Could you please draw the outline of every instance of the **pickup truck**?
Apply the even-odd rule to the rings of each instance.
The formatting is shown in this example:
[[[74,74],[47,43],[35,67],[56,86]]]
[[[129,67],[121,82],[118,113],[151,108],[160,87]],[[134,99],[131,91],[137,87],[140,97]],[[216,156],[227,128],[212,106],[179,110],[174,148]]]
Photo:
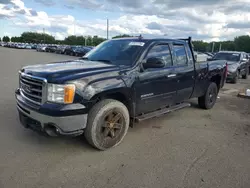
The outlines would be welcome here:
[[[141,37],[107,40],[99,45],[79,60],[74,60],[40,65],[26,66],[19,71],[19,87],[15,92],[20,121],[24,127],[43,132],[51,136],[62,135],[78,136],[83,134],[92,146],[100,150],[105,150],[119,144],[125,136],[129,127],[140,121],[156,117],[191,105],[187,101],[191,98],[198,98],[198,105],[204,109],[210,109],[214,106],[219,91],[225,83],[227,72],[227,64],[224,60],[199,63],[195,62],[191,38],[185,39],[145,39]]]

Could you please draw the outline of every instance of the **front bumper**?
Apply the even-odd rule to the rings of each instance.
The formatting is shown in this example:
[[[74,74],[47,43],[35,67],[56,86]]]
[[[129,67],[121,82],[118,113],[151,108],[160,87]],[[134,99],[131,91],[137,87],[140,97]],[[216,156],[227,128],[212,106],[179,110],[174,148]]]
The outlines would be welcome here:
[[[229,72],[228,71],[226,80],[229,81],[233,81],[231,80],[235,79],[236,75],[237,76],[236,72],[231,73],[233,72]]]
[[[45,114],[46,109],[35,109],[29,106],[26,102],[18,92],[18,89],[16,93],[17,108],[19,112],[19,116],[20,120],[24,127],[43,132],[46,132],[47,127],[48,128],[54,128],[57,134],[62,135],[79,135],[83,133],[83,132],[86,127],[87,121],[87,114],[79,114],[79,110],[78,112],[77,114],[73,114],[71,109],[68,111],[71,112],[67,114],[67,110],[63,112],[63,116],[56,115],[52,113],[51,114],[49,109],[47,114]],[[82,107],[84,105],[81,105],[81,109]]]

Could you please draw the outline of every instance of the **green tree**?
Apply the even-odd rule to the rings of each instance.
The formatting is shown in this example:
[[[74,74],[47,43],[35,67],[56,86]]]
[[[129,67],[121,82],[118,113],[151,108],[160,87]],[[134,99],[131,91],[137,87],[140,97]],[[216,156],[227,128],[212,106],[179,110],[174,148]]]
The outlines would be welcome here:
[[[10,42],[10,38],[8,36],[4,36],[3,38],[3,42]]]
[[[55,43],[55,38],[53,36],[46,34],[39,33],[33,32],[25,32],[21,34],[21,40],[22,42],[33,43],[44,43],[51,44]]]
[[[245,36],[240,36],[235,38],[234,41],[236,50],[238,51],[242,51],[250,53],[250,36],[248,35],[243,35]]]
[[[100,44],[101,43],[107,39],[96,36],[93,36],[92,40],[92,44],[90,45],[95,46],[96,46]]]
[[[14,42],[22,42],[22,41],[21,37],[17,37],[15,36],[11,38],[11,41]]]
[[[124,35],[119,35],[112,37],[113,39],[118,38],[123,38],[130,37],[134,37],[126,34],[122,34]]]
[[[206,52],[208,48],[209,44],[205,42],[201,41],[193,41],[194,49],[195,51],[202,52]]]
[[[72,35],[70,36],[69,36],[64,39],[64,43],[68,45],[75,45],[76,43],[77,37],[73,35]]]

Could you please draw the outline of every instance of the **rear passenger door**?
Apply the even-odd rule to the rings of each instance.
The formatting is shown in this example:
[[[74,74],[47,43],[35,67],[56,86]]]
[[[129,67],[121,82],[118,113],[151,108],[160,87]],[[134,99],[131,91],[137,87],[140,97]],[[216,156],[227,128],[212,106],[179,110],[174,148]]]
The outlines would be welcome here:
[[[190,98],[191,94],[192,94],[195,81],[194,76],[195,72],[194,71],[194,63],[191,54],[191,52],[186,43],[173,43],[172,48],[173,53],[176,54],[172,57],[175,57],[173,62],[174,62],[175,71],[177,82],[177,90],[176,103],[182,102]]]

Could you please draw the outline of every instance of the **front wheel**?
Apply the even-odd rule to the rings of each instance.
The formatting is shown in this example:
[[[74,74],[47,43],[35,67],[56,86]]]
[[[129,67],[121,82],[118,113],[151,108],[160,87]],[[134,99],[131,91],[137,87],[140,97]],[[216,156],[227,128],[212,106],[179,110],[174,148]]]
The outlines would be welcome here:
[[[240,75],[239,71],[236,71],[236,74],[232,81],[232,83],[236,84],[237,83],[240,76]]]
[[[87,140],[92,146],[100,150],[106,150],[113,147],[117,146],[121,142],[125,136],[128,130],[130,121],[129,114],[127,107],[122,103],[118,101],[110,99],[106,99],[99,102],[93,106],[89,113],[88,118],[87,126],[84,133]]]
[[[203,96],[198,98],[198,103],[201,108],[206,109],[211,109],[215,104],[217,99],[218,91],[217,85],[213,82],[211,82],[206,92]]]
[[[243,74],[242,77],[243,79],[247,79],[248,77],[248,70],[244,71],[246,72],[244,76]]]

